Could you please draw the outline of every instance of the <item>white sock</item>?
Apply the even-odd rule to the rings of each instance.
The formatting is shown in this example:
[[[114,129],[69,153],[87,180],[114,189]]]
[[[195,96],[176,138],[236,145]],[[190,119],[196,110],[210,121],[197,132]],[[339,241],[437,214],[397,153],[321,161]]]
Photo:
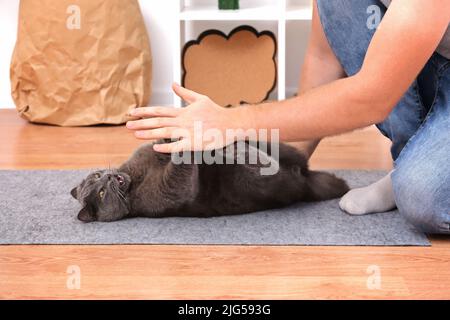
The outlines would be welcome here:
[[[350,191],[341,198],[339,205],[342,210],[353,215],[362,215],[372,213],[386,212],[396,208],[391,178],[391,173],[380,180],[366,187],[354,189]]]

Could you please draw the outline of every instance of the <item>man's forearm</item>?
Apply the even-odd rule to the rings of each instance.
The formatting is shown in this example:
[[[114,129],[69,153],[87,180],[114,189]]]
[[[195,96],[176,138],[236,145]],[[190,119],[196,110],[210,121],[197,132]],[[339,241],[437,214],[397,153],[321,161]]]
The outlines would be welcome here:
[[[356,76],[339,80],[331,83],[308,91],[297,97],[283,101],[266,103],[235,109],[232,124],[243,129],[279,129],[281,141],[294,141],[316,139],[346,132],[380,122],[387,116],[384,102],[369,92],[364,94],[365,89],[361,87],[361,80]]]

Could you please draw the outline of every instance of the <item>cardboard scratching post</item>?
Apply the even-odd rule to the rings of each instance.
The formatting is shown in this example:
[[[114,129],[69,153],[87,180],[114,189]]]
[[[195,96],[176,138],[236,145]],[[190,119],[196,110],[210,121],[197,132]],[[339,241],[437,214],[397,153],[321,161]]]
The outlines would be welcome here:
[[[183,85],[187,88],[208,96],[218,104],[225,107],[230,106],[236,106],[244,103],[253,104],[262,102],[268,98],[276,84],[276,41],[273,33],[266,31],[259,33],[253,28],[248,26],[242,26],[233,30],[228,36],[217,30],[208,30],[201,34],[199,38],[186,44],[183,54],[183,66],[184,72]]]

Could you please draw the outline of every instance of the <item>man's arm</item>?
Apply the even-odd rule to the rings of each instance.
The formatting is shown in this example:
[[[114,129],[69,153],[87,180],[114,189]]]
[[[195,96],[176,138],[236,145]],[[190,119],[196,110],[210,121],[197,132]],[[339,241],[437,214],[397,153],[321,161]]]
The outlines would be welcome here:
[[[259,129],[280,129],[280,138],[285,141],[309,140],[342,133],[383,121],[410,86],[439,44],[448,26],[450,19],[450,0],[394,0],[374,36],[368,51],[361,71],[353,76],[324,85],[308,91],[298,97],[283,101],[232,109],[222,109],[206,97],[175,85],[174,90],[191,105],[183,109],[159,108],[144,108],[136,111],[136,115],[151,118],[129,123],[128,127],[136,132],[138,138],[153,139],[173,137],[173,133],[182,129],[186,134],[181,135],[181,141],[166,145],[159,145],[156,150],[162,152],[169,152],[192,149],[192,139],[195,121],[201,121],[204,130],[214,128],[225,132],[226,128]]]
[[[282,128],[280,132],[283,140],[299,139],[303,140],[337,134],[383,121],[401,98],[424,66],[438,45],[446,30],[449,22],[450,2],[443,0],[432,1],[412,0],[395,0],[386,14],[372,40],[361,70],[358,74],[309,91],[297,98],[278,103],[253,107],[248,111],[255,116],[254,123],[261,127]],[[282,113],[277,107],[285,109]]]
[[[346,77],[345,71],[330,46],[323,29],[320,19],[317,5],[317,1],[313,1],[313,8],[311,32],[309,38],[304,61],[302,67],[302,71],[300,75],[299,88],[298,94],[300,95],[312,89],[342,78]],[[310,158],[318,145],[321,139],[308,140],[310,141],[293,142],[291,145],[299,149],[308,158]]]

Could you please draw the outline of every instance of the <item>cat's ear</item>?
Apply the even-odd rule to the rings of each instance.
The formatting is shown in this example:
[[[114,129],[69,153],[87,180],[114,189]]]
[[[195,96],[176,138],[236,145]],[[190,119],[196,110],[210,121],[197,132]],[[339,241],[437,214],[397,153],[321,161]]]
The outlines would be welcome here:
[[[86,223],[95,221],[94,214],[89,210],[88,206],[86,206],[79,212],[78,217],[78,219],[81,221]]]
[[[74,199],[78,199],[78,187],[76,187],[72,189],[70,193],[71,193],[71,194]]]

